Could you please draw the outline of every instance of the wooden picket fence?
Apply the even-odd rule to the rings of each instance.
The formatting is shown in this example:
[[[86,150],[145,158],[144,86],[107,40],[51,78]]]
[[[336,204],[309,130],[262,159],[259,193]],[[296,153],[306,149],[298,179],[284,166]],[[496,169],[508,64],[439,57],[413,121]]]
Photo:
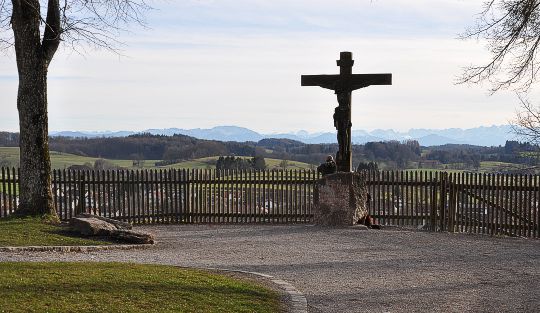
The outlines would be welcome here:
[[[52,180],[53,199],[61,220],[68,220],[81,211],[140,224],[149,223],[312,223],[313,193],[315,181],[321,177],[316,172],[308,170],[228,171],[184,169],[180,170],[129,170],[86,171],[54,170]],[[370,213],[381,225],[393,225],[433,231],[463,232],[540,238],[540,180],[539,176],[465,173],[394,171],[366,172],[368,190],[371,199],[368,205]],[[0,172],[0,217],[8,216],[16,210],[18,205],[18,170],[2,168]]]
[[[540,216],[539,212],[540,192],[539,175],[469,173],[425,172],[420,171],[381,171],[368,173],[368,189],[371,196],[370,212],[382,225],[393,225],[416,228],[425,230],[475,233],[540,238]]]
[[[135,223],[306,223],[312,219],[313,191],[313,184],[319,176],[316,172],[305,170],[277,171],[228,171],[184,169],[182,170],[147,170],[129,171],[125,170],[89,171],[54,170],[52,177],[52,190],[54,204],[61,219],[67,220],[81,212],[91,213]],[[18,193],[13,192],[18,184],[15,168],[0,177],[0,185],[6,185],[4,196],[7,200],[0,204],[0,216],[7,216],[16,210],[18,202]]]

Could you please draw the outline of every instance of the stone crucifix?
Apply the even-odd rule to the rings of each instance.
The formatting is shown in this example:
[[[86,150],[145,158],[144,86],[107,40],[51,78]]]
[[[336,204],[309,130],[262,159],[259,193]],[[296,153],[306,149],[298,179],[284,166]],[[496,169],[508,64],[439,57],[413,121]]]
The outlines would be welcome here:
[[[337,64],[340,68],[340,75],[301,75],[301,86],[317,86],[335,91],[339,105],[335,108],[334,119],[334,125],[337,130],[337,136],[339,147],[336,157],[338,171],[343,172],[351,172],[352,170],[351,118],[351,91],[373,85],[392,85],[392,74],[352,74],[352,67],[354,63],[351,52],[340,52],[340,60],[337,60]]]

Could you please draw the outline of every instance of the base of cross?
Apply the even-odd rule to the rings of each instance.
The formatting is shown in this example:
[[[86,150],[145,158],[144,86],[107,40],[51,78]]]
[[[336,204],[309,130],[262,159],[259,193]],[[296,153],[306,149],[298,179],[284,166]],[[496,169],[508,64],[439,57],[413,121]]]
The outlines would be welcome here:
[[[368,216],[368,210],[367,206],[368,198],[365,175],[359,173],[347,172],[338,172],[338,173],[327,175],[317,181],[314,191],[314,206],[313,210],[314,218],[314,224],[324,226],[350,226],[356,224]]]
[[[349,153],[345,153],[342,155],[339,150],[336,154],[336,159],[337,171],[340,172],[345,172],[347,173],[353,171],[352,164],[352,155],[349,151]]]

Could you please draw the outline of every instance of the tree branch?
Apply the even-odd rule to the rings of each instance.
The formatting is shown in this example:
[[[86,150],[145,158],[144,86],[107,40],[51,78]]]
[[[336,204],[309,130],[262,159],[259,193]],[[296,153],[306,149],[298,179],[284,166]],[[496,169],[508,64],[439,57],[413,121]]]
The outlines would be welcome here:
[[[55,53],[59,46],[60,42],[60,37],[62,32],[59,0],[48,0],[48,6],[45,27],[42,44],[43,55],[45,59],[46,64],[48,65],[52,59]]]
[[[535,81],[538,70],[536,57],[539,45],[538,40],[540,36],[540,0],[491,0],[484,3],[485,8],[478,19],[477,24],[474,28],[468,30],[460,38],[465,39],[474,37],[478,39],[482,38],[487,40],[489,49],[492,55],[491,59],[487,64],[467,67],[462,76],[457,82],[458,84],[467,83],[479,83],[485,81],[491,82],[491,92],[493,93],[501,89],[513,88],[526,92]]]

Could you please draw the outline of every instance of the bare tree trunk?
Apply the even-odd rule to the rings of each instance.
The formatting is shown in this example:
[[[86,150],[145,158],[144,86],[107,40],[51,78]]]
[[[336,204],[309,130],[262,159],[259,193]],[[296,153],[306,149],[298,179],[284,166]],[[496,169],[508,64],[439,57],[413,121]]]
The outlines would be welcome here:
[[[51,167],[48,144],[48,129],[46,83],[46,70],[40,62],[35,62],[35,68],[20,72],[21,78],[19,85],[17,104],[19,113],[20,137],[20,207],[21,212],[32,214],[56,214],[52,203],[51,182]]]
[[[12,0],[13,6],[12,27],[14,32],[16,57],[19,77],[19,82],[17,104],[19,114],[20,136],[20,202],[19,207],[20,213],[33,215],[44,214],[56,214],[52,201],[51,184],[51,168],[48,144],[47,89],[47,68],[57,46],[50,46],[53,42],[47,41],[47,29],[42,44],[40,36],[40,11],[39,0],[26,0],[22,1]]]

